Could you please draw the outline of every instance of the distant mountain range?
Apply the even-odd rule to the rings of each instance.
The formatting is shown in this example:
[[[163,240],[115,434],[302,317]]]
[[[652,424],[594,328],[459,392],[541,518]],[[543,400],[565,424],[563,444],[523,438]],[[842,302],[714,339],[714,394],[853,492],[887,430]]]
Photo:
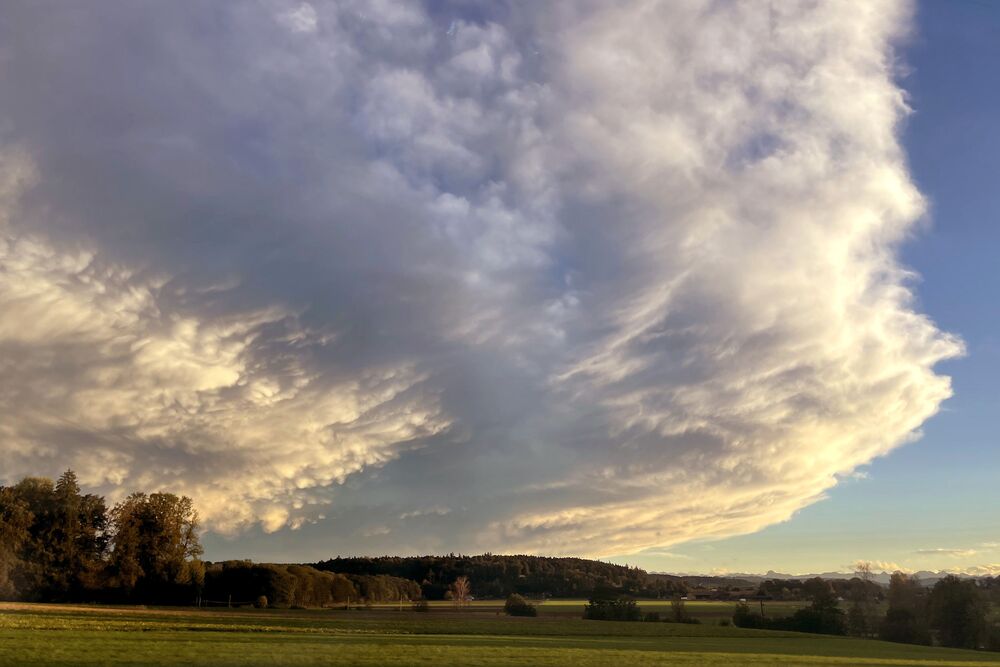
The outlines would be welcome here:
[[[699,586],[732,585],[742,582],[750,584],[758,584],[767,579],[805,580],[817,577],[824,579],[851,579],[856,575],[852,572],[830,572],[806,574],[792,574],[776,572],[772,570],[764,574],[740,573],[729,573],[719,575],[660,573],[680,578],[686,583]],[[970,579],[984,578],[985,575],[974,575],[965,573],[941,571],[935,572],[926,570],[913,573],[925,586],[931,586],[941,579],[950,574],[963,578]],[[892,572],[881,571],[873,574],[873,580],[881,584],[888,585]]]

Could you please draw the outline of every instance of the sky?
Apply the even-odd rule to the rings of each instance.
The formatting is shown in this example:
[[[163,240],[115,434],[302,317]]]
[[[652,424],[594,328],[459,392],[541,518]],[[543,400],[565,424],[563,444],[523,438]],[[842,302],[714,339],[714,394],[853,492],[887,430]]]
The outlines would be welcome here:
[[[206,557],[307,562],[338,554],[483,552],[588,556],[668,571],[822,571],[869,559],[891,568],[1000,571],[996,446],[990,427],[997,398],[989,383],[1000,365],[995,331],[996,166],[998,10],[987,3],[644,2],[259,2],[243,3],[12,3],[0,24],[0,481],[74,468],[84,485],[115,500],[130,489],[190,494],[203,517]]]

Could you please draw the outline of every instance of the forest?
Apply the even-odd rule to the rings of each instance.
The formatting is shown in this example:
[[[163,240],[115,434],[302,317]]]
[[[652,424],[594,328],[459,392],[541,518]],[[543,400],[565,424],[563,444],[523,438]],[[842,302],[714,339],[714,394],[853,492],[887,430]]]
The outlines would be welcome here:
[[[686,593],[687,587],[679,577],[650,573],[638,568],[578,558],[562,558],[520,555],[487,554],[470,556],[452,554],[443,556],[392,556],[335,558],[314,564],[317,569],[348,574],[383,574],[417,581],[426,599],[444,599],[453,580],[460,576],[468,577],[472,584],[472,595],[482,598],[500,598],[515,594],[536,598],[553,597],[586,598],[598,593],[612,592],[633,597],[652,598],[669,598]]]

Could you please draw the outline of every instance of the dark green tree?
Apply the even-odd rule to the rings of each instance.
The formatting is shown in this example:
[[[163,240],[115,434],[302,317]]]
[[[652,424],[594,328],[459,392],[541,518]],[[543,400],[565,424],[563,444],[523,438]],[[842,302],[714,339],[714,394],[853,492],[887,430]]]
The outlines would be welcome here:
[[[638,621],[642,619],[642,613],[635,600],[627,596],[610,592],[604,592],[598,591],[590,599],[584,609],[583,619],[595,620]]]
[[[889,608],[900,609],[905,609],[915,613],[925,606],[924,595],[925,591],[918,577],[897,571],[891,575],[887,596]]]
[[[51,542],[52,566],[56,569],[50,578],[51,594],[62,597],[77,597],[84,591],[98,587],[108,541],[107,530],[107,512],[103,497],[88,494],[82,495],[75,473],[68,469],[56,482],[53,493],[54,504],[52,514]]]
[[[851,579],[847,594],[850,601],[847,614],[847,626],[850,634],[860,637],[869,637],[875,635],[878,624],[876,600],[880,593],[879,587],[874,581],[871,566],[868,562],[861,561],[856,565],[855,577]]]
[[[838,598],[830,582],[817,577],[804,582],[803,589],[811,598],[811,604],[808,608],[798,610],[792,617],[796,622],[801,631],[814,632],[824,634],[846,634],[846,621],[844,612],[840,609]]]
[[[12,600],[20,597],[23,584],[21,573],[23,563],[20,557],[24,545],[30,537],[30,529],[33,518],[27,503],[18,496],[12,488],[0,487],[0,599]]]
[[[671,620],[676,623],[688,623],[692,620],[686,608],[684,600],[679,596],[671,600]]]
[[[526,600],[523,596],[516,594],[510,594],[505,602],[504,611],[507,615],[514,616],[533,617],[537,615],[537,611],[536,607]]]
[[[931,637],[926,625],[912,611],[905,609],[889,608],[879,628],[879,638],[885,641],[913,644],[931,645]]]
[[[931,627],[937,631],[939,642],[944,646],[960,648],[979,648],[986,629],[986,606],[974,581],[961,579],[953,575],[949,575],[936,583],[930,594],[929,605]]]
[[[13,493],[30,511],[31,519],[28,529],[28,535],[21,545],[19,557],[18,580],[19,598],[31,600],[49,599],[54,589],[58,591],[61,574],[56,571],[54,540],[56,502],[53,483],[50,479],[38,477],[26,477],[10,488]]]
[[[879,627],[879,638],[884,640],[905,643],[930,645],[931,637],[927,625],[925,592],[916,576],[896,572],[891,575],[888,593],[889,608]]]

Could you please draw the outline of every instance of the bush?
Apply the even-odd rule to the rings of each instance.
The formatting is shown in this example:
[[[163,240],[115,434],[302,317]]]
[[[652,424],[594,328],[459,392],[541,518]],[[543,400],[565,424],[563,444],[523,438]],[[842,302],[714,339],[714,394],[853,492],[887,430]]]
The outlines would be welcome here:
[[[760,614],[751,611],[746,603],[741,602],[736,605],[732,619],[733,625],[743,628],[759,629],[764,627],[764,619]]]
[[[642,619],[642,613],[635,600],[622,596],[610,598],[591,598],[585,607],[583,617],[584,619],[595,620],[638,621]]]
[[[809,607],[797,610],[792,616],[781,618],[764,618],[759,614],[750,610],[746,603],[738,603],[734,611],[733,620],[734,625],[741,628],[766,629],[823,634],[842,635],[846,633],[846,625],[843,612],[838,609],[817,609],[813,607]]]
[[[537,610],[535,606],[530,603],[523,597],[517,594],[511,594],[507,599],[504,606],[504,612],[508,615],[512,616],[533,617],[537,616]]]
[[[265,595],[261,595],[257,597],[257,598],[254,604],[255,607],[261,609],[266,609],[268,606],[268,599]]]
[[[798,609],[790,618],[775,619],[766,625],[774,629],[821,634],[840,635],[846,635],[846,623],[845,614],[838,609],[817,609],[813,607]]]
[[[731,621],[728,619],[720,619],[719,623],[718,624],[723,627],[728,627],[731,625]]]
[[[825,614],[810,607],[797,610],[791,617],[772,619],[765,623],[765,627],[776,629],[819,634],[846,635],[846,627],[845,614]]]
[[[691,619],[686,609],[683,599],[676,598],[671,601],[671,609],[672,621],[678,623],[688,623]]]
[[[413,603],[412,608],[411,606],[412,611],[425,613],[430,611],[430,606],[427,600],[422,599]]]

